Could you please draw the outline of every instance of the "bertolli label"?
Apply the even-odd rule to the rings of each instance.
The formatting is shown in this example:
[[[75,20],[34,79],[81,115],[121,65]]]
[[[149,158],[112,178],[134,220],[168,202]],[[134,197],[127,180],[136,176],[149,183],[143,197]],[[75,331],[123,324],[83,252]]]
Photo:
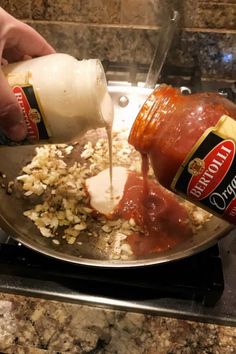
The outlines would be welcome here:
[[[229,116],[223,115],[216,126],[208,129],[195,145],[193,149],[182,164],[179,169],[171,185],[172,190],[176,191],[181,195],[194,202],[205,207],[214,213],[226,219],[231,222],[236,223],[236,158],[235,154],[236,150],[236,122]]]
[[[33,85],[30,83],[31,79],[31,74],[28,72],[22,73],[12,74],[8,75],[7,79],[12,88],[12,90],[21,108],[23,115],[27,128],[27,139],[30,142],[36,142],[42,140],[49,139],[49,135],[45,125],[45,120],[43,116],[43,112],[40,106],[39,99],[36,95]]]
[[[217,145],[217,146],[210,151],[204,159],[194,159],[189,162],[188,166],[188,170],[192,175],[187,188],[187,194],[193,198],[199,201],[205,198],[213,192],[222,181],[225,176],[229,170],[234,158],[235,152],[235,143],[231,140],[225,140]]]

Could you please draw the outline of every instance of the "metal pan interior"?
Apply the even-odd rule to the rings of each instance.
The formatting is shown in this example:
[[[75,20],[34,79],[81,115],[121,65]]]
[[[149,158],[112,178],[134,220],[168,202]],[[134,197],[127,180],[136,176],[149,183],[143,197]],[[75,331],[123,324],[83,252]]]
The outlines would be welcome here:
[[[27,199],[17,197],[14,193],[10,195],[6,193],[5,189],[0,189],[0,226],[11,236],[18,241],[34,250],[55,258],[74,263],[92,266],[107,267],[133,267],[149,265],[172,261],[186,257],[205,249],[217,242],[217,240],[227,234],[232,228],[232,226],[216,217],[212,217],[212,219],[204,225],[200,231],[186,241],[182,243],[170,250],[140,258],[111,260],[104,256],[102,251],[97,249],[94,244],[84,242],[80,244],[71,245],[64,243],[55,246],[50,239],[41,236],[39,231],[30,220],[23,215],[23,211],[30,207]],[[115,105],[115,127],[124,124],[129,119],[128,125],[131,125],[139,109],[150,92],[149,89],[115,86],[111,86],[109,89]],[[21,170],[23,166],[31,160],[35,153],[35,146],[22,146],[18,147],[0,147],[0,169],[2,173],[6,174],[8,180],[14,180]]]

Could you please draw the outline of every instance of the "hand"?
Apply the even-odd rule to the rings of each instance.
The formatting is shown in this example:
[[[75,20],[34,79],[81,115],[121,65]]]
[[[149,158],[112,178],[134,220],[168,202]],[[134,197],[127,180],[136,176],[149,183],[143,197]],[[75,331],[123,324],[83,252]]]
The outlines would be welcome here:
[[[0,7],[0,54],[1,64],[9,63],[27,59],[28,58],[51,54],[55,52],[53,48],[47,43],[45,39],[32,28],[29,26],[11,16]],[[22,114],[18,103],[1,69],[0,70],[0,129],[11,139],[15,141],[19,141],[25,138],[26,134],[26,129]]]

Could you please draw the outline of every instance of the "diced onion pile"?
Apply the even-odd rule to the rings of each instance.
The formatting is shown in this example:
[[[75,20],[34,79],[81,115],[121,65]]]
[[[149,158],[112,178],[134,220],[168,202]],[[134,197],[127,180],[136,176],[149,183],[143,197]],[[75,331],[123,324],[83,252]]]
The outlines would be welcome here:
[[[21,186],[24,196],[29,198],[33,196],[43,197],[43,201],[37,204],[32,208],[24,212],[25,216],[32,220],[43,236],[52,239],[53,244],[58,245],[61,243],[61,237],[69,244],[79,243],[79,237],[83,232],[98,239],[97,244],[99,248],[99,238],[106,239],[110,249],[112,245],[113,252],[109,252],[109,257],[113,259],[121,258],[125,259],[132,254],[130,247],[125,241],[130,234],[139,229],[132,218],[130,221],[120,220],[108,220],[103,216],[94,215],[93,211],[89,206],[89,200],[85,188],[85,180],[108,167],[109,163],[108,156],[108,146],[107,139],[103,138],[97,140],[95,144],[89,142],[84,145],[81,155],[84,163],[74,162],[71,166],[64,161],[67,156],[68,159],[75,146],[65,145],[47,145],[36,148],[36,153],[31,162],[22,169],[23,173],[17,179]],[[122,131],[118,133],[114,133],[113,142],[113,161],[114,165],[124,165],[124,161],[130,170],[135,170],[140,171],[140,163],[139,156],[136,157],[132,156],[131,149],[127,141],[127,131]],[[104,248],[104,244],[100,246]]]
[[[108,147],[107,139],[101,138],[94,143],[89,142],[84,145],[81,154],[82,162],[75,161],[71,163],[70,156],[76,147],[68,145],[47,145],[36,148],[36,155],[29,164],[23,167],[23,173],[16,178],[26,198],[39,197],[42,201],[23,213],[38,227],[42,236],[50,238],[55,246],[60,245],[61,241],[71,244],[81,244],[85,238],[94,238],[97,248],[106,253],[109,259],[127,259],[133,256],[130,247],[126,241],[128,236],[139,229],[134,220],[107,220],[104,216],[94,215],[93,211],[89,206],[89,200],[85,188],[85,180],[103,170],[109,166]],[[140,157],[127,142],[128,133],[126,129],[113,134],[113,165],[118,166],[123,166],[140,173]],[[188,210],[193,227],[196,231],[210,218],[210,214],[184,201]]]

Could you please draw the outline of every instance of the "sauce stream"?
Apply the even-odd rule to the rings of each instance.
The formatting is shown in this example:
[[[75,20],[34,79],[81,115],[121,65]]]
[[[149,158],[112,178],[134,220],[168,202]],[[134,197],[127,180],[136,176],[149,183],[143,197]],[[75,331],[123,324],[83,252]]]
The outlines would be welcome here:
[[[140,226],[140,231],[135,231],[127,237],[127,241],[130,245],[135,256],[145,256],[149,254],[167,250],[184,241],[192,235],[192,230],[189,221],[187,210],[180,203],[175,196],[166,190],[155,181],[148,178],[149,162],[147,154],[141,154],[142,158],[142,176],[134,172],[129,171],[127,180],[124,189],[123,196],[112,215],[110,215],[112,219],[122,218],[126,220],[134,219],[136,225]],[[113,199],[113,189],[112,130],[108,126],[107,131],[109,156],[110,198]]]
[[[111,199],[113,198],[112,194],[113,188],[113,167],[112,150],[112,129],[113,128],[109,127],[106,129],[108,141],[109,160],[109,165],[110,183],[110,187]]]

